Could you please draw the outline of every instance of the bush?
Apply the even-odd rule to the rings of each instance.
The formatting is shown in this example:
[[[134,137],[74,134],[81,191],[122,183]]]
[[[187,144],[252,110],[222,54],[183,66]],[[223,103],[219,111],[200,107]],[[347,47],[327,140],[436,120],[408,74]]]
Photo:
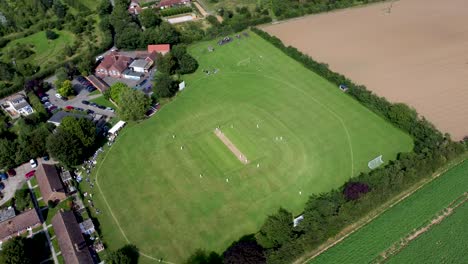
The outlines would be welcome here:
[[[59,35],[53,31],[51,30],[47,30],[45,31],[46,37],[47,39],[52,40],[57,39]]]
[[[16,210],[20,212],[33,207],[33,205],[30,192],[29,189],[20,189],[15,192],[14,201],[14,205]]]

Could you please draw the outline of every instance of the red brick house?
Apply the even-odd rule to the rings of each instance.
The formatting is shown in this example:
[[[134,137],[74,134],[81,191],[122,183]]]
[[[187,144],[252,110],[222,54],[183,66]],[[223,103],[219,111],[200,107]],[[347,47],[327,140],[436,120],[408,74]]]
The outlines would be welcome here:
[[[49,201],[56,202],[64,200],[67,197],[65,188],[61,181],[60,177],[55,166],[56,165],[45,164],[41,164],[35,173],[36,177],[40,190],[43,199],[46,203]]]
[[[131,63],[133,59],[127,56],[121,55],[117,52],[113,51],[104,57],[100,64],[96,67],[95,74],[100,77],[108,77],[121,78],[123,77],[123,73]]]

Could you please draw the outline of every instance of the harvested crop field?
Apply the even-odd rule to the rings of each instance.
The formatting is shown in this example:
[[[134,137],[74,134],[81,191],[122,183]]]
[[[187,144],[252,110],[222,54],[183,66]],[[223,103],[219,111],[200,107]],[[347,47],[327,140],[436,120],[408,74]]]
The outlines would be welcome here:
[[[468,76],[468,24],[466,18],[468,7],[465,0],[442,1],[438,0],[402,0],[371,5],[361,8],[348,9],[326,14],[314,15],[278,24],[265,26],[264,30],[278,37],[286,44],[291,45],[308,54],[316,60],[329,64],[330,68],[345,75],[357,83],[366,85],[369,89],[393,102],[403,102],[409,104],[444,132],[450,133],[453,139],[461,139],[468,134]]]

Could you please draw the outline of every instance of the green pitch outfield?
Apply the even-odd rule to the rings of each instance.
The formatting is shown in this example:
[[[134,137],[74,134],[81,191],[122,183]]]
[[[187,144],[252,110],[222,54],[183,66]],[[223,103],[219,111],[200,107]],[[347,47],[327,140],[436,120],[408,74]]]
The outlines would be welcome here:
[[[199,248],[220,252],[240,237],[258,230],[266,217],[282,206],[296,214],[300,213],[309,194],[324,192],[341,185],[351,177],[367,169],[368,161],[382,154],[385,161],[395,158],[397,153],[412,150],[412,139],[342,92],[335,86],[302,66],[253,33],[248,37],[236,38],[230,43],[220,46],[214,41],[195,44],[188,49],[200,64],[198,71],[190,76],[184,76],[187,86],[184,91],[149,120],[125,128],[97,171],[99,193],[94,196],[103,213],[99,217],[105,240],[113,250],[127,243],[135,244],[144,255],[140,260],[162,259],[179,263]],[[223,132],[224,141],[213,132],[217,127]],[[210,45],[215,51],[207,51]]]

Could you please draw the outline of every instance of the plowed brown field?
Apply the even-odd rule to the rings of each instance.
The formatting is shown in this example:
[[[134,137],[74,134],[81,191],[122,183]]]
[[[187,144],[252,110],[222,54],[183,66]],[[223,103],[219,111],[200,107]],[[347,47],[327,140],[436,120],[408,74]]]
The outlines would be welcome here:
[[[358,84],[364,84],[369,89],[393,102],[405,102],[413,107],[442,131],[450,133],[453,139],[461,139],[468,134],[468,0],[400,0],[392,3],[388,2],[323,14],[310,16],[263,27],[266,31],[282,39],[285,44],[291,45],[310,55],[317,60],[329,64],[330,68],[347,76]]]

